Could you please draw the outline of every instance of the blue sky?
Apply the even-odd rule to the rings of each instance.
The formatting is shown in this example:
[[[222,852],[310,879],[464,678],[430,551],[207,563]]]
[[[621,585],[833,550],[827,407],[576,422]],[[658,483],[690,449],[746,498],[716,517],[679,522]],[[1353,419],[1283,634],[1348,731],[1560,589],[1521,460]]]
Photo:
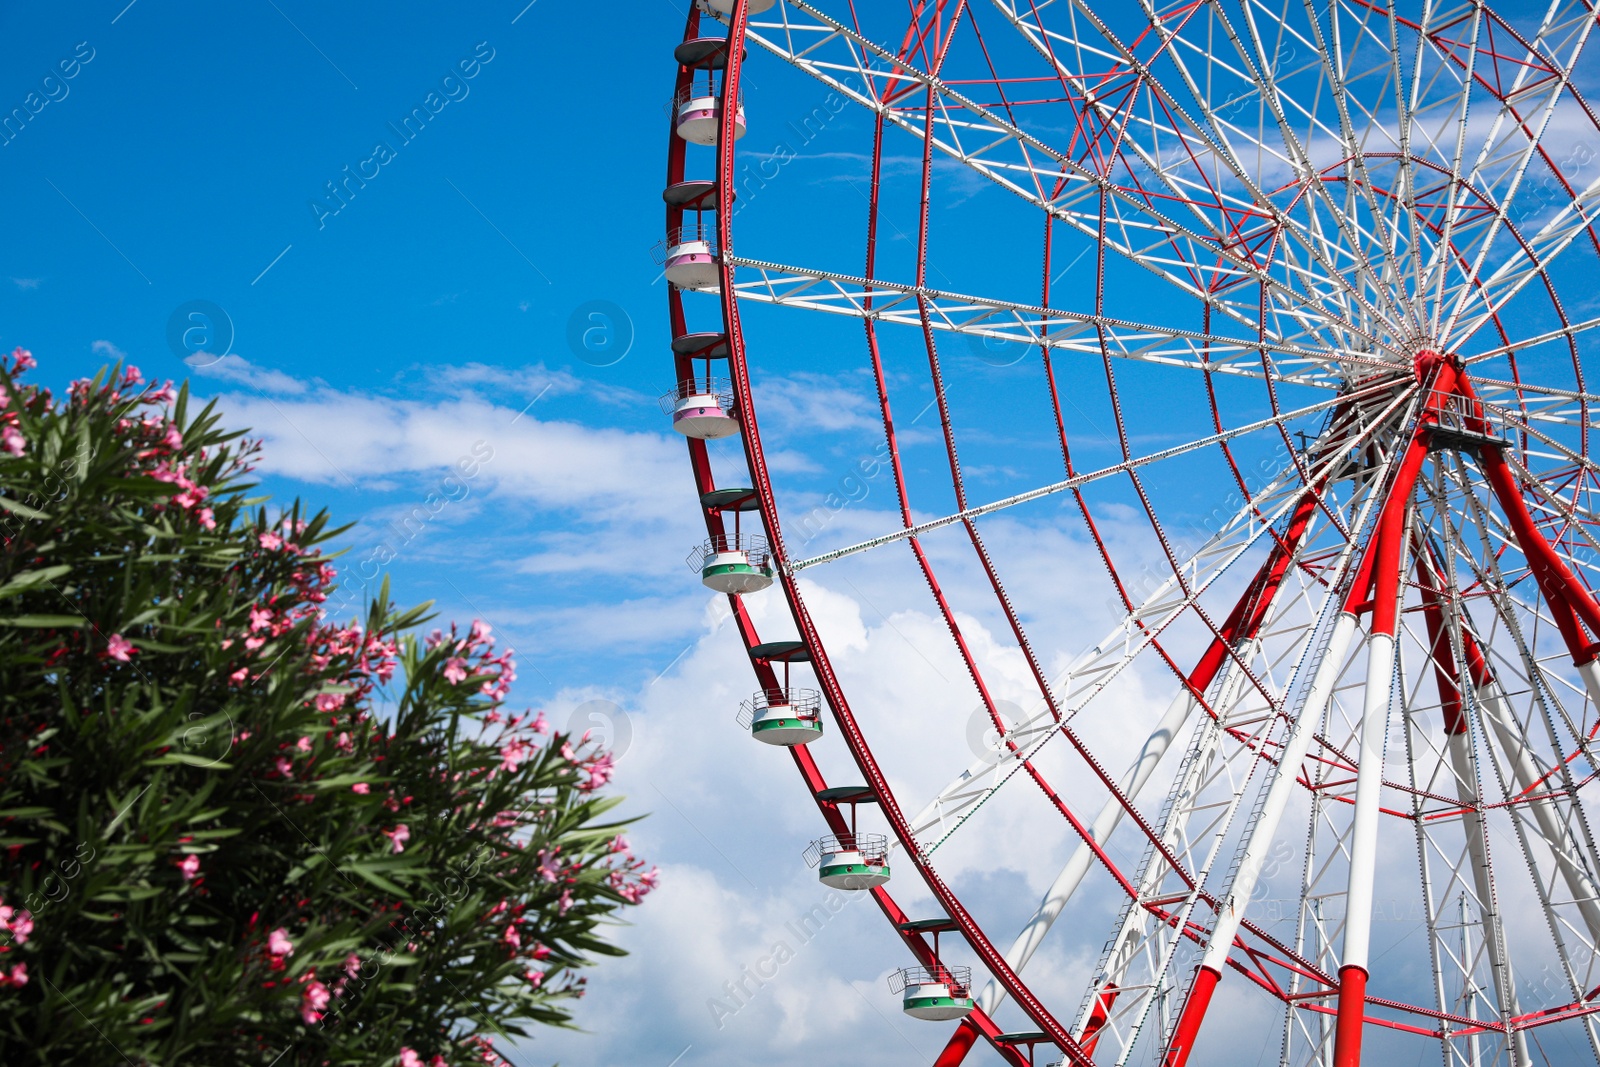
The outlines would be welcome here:
[[[83,43],[91,59],[4,148],[4,190],[12,209],[0,319],[7,342],[31,346],[56,383],[93,370],[114,347],[153,376],[189,374],[167,345],[168,321],[181,306],[200,299],[224,309],[233,326],[232,352],[248,362],[257,382],[296,382],[426,404],[439,399],[444,369],[481,366],[482,386],[515,414],[536,397],[544,419],[578,418],[638,433],[660,428],[652,397],[664,387],[659,360],[662,295],[652,260],[664,122],[653,101],[670,93],[671,61],[642,43],[670,39],[680,18],[668,3],[637,7],[635,27],[600,64],[626,75],[606,78],[575,55],[591,30],[570,6],[534,5],[513,25],[519,7],[396,5],[381,16],[262,3],[231,9],[143,1],[128,7],[55,6],[3,15],[6,109],[18,104]],[[353,518],[421,501],[437,476],[344,464],[309,450],[301,485],[280,487]],[[630,357],[602,370],[577,361],[565,342],[567,321],[579,304],[608,300],[637,326]],[[435,598],[456,614],[462,602],[435,565],[415,566],[423,543],[413,542],[397,563],[396,579],[410,598]],[[310,207],[370,158],[378,141],[392,142],[395,154],[335,214]],[[392,129],[431,93],[448,102],[408,144]],[[460,588],[485,585],[476,571],[489,557],[481,542],[448,570]],[[486,423],[481,434],[438,445],[461,455],[494,436]],[[584,667],[560,663],[563,678],[615,668],[586,654]],[[523,517],[504,531],[524,540],[539,523]],[[267,394],[235,376],[247,396]],[[463,60],[477,76],[459,79]]]
[[[222,5],[173,0],[0,8],[0,114],[39,94],[53,98],[0,147],[0,193],[9,223],[0,253],[0,345],[30,347],[54,388],[123,357],[154,378],[183,378],[266,441],[265,489],[355,522],[342,570],[390,577],[400,602],[434,600],[444,619],[485,618],[520,655],[515,699],[569,715],[595,699],[619,709],[631,739],[616,778],[634,813],[652,812],[634,837],[667,878],[620,939],[635,953],[596,972],[575,1033],[544,1034],[517,1053],[521,1063],[585,1067],[815,1064],[826,1059],[931,1062],[947,1031],[902,1018],[882,979],[905,953],[867,900],[834,911],[799,856],[821,825],[785,756],[741,737],[732,716],[754,683],[725,611],[682,562],[702,533],[686,456],[655,402],[672,381],[664,286],[650,250],[660,238],[673,47],[684,25],[680,0],[642,0],[599,8],[550,0],[350,7],[268,0]],[[796,510],[825,509],[810,553],[897,526],[888,479],[859,473],[881,439],[858,323],[754,307],[746,313],[769,456]],[[860,273],[870,126],[854,109],[807,128],[825,92],[774,62],[751,62],[747,161],[783,160],[771,180],[741,187],[740,252]],[[917,715],[942,715],[958,766],[976,698],[935,617],[906,555],[880,556],[808,585],[858,699],[907,713],[881,736],[912,756],[931,745]],[[1036,361],[956,338],[942,349],[975,503],[1059,479],[1061,458]],[[1058,668],[1110,625],[1110,588],[1062,499],[1053,498],[985,528],[1046,665]],[[1039,292],[1037,217],[977,178],[941,169],[935,285],[1034,302]],[[883,338],[918,515],[954,506],[920,337],[904,333]],[[1072,842],[1056,838],[1017,853],[1001,834],[961,862],[960,889],[1006,929],[1024,920]],[[1137,366],[1120,369],[1136,453],[1210,432],[1196,381]],[[1004,699],[1028,700],[1029,677],[954,539],[928,538],[977,652]],[[1102,367],[1082,360],[1061,369],[1079,468],[1116,461]],[[1173,537],[1196,544],[1221,485],[1216,461],[1172,465],[1154,492]],[[1157,557],[1122,482],[1097,489],[1108,536],[1136,576]],[[231,343],[225,359],[195,367],[169,341],[202,301]],[[795,957],[731,1018],[711,1005],[782,940]],[[915,203],[901,198],[888,212],[881,273],[909,281]],[[1076,989],[1099,943],[1044,951],[1030,973],[1048,990]],[[1240,1006],[1217,1046],[1242,1033],[1250,1056],[1276,1056],[1275,1023]],[[1267,413],[1260,393],[1222,383],[1222,404],[1234,424]],[[1128,707],[1154,706],[1158,676],[1133,674],[1120,697]],[[890,184],[914,178],[916,146],[904,139],[890,150]],[[781,602],[749,598],[766,635],[788,636]],[[571,339],[591,325],[614,331],[599,355]],[[828,921],[803,940],[788,925],[820,905]],[[713,449],[732,482],[743,461],[734,441]],[[1110,904],[1087,903],[1078,917],[1097,931],[1111,919]],[[1087,275],[1068,271],[1062,300],[1090,298]],[[1087,727],[1115,752],[1126,731],[1107,721]],[[819,755],[838,782],[853,773],[837,749]],[[432,107],[420,132],[398,130],[408,114]],[[701,301],[690,325],[709,329],[716,309]],[[928,899],[906,881],[902,903],[914,911]],[[1152,304],[1141,274],[1124,298]]]
[[[152,377],[184,378],[267,441],[263,485],[281,503],[297,497],[360,524],[347,538],[346,572],[364,562],[431,493],[448,498],[385,567],[400,601],[434,600],[443,619],[485,617],[520,654],[516,699],[565,711],[599,698],[624,708],[633,740],[617,779],[633,812],[653,812],[634,837],[668,880],[622,937],[635,954],[598,970],[578,1021],[589,1033],[542,1035],[519,1055],[526,1064],[610,1065],[809,1062],[845,1032],[892,1059],[931,1059],[945,1036],[901,1019],[881,979],[904,953],[868,902],[842,910],[763,994],[719,1029],[707,1003],[825,895],[799,857],[818,824],[781,752],[754,752],[732,718],[751,681],[736,639],[683,559],[700,536],[688,466],[655,401],[671,383],[664,291],[650,249],[660,237],[666,118],[682,5],[666,0],[617,7],[625,31],[598,35],[588,8],[562,4],[387,5],[381,14],[276,0],[232,6],[141,0],[133,4],[48,5],[0,10],[0,97],[7,111],[34,92],[55,97],[0,149],[0,193],[10,207],[0,262],[0,344],[28,346],[40,360],[39,379],[56,387],[123,357]],[[818,343],[791,346],[795,376],[769,405],[832,443],[791,470],[812,479],[819,503],[873,449],[856,328],[828,322],[814,337],[849,340],[848,358]],[[828,186],[830,137],[861,171],[859,118],[825,129],[780,179],[796,199],[744,218],[779,227],[812,196],[851,213],[848,261],[859,262],[860,193]],[[186,365],[168,342],[174,316],[198,301],[221,309],[233,331],[229,357],[204,369]],[[574,316],[597,300],[630,346],[625,356],[580,357],[567,340]],[[381,140],[395,153],[333,214],[325,186],[361,169]],[[786,98],[753,75],[748,93],[799,122],[822,95]],[[393,128],[432,92],[450,100],[408,143]],[[729,808],[727,789],[758,796],[776,821]],[[488,451],[474,479],[446,484],[452,465]],[[856,501],[825,533],[839,536],[862,503]],[[873,507],[885,505],[882,480],[869,486]],[[848,396],[832,378],[854,375]]]

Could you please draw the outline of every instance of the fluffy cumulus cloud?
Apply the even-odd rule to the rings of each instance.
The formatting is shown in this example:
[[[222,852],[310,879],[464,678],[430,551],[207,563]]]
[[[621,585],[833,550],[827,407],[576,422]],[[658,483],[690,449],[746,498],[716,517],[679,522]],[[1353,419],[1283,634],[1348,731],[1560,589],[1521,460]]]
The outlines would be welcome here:
[[[191,358],[194,373],[201,378],[278,394],[300,394],[308,391],[309,385],[279,370],[257,366],[242,356],[235,354],[228,354],[215,359],[204,354]]]
[[[734,711],[754,686],[744,649],[718,599],[706,608],[704,633],[668,672],[639,691],[610,694],[629,714],[631,740],[616,777],[633,810],[652,813],[632,834],[643,852],[668,859],[663,886],[620,938],[633,955],[596,973],[578,1021],[588,1034],[542,1034],[519,1055],[519,1063],[579,1062],[610,1066],[681,1057],[681,1067],[739,1062],[798,1067],[838,1058],[931,1063],[949,1035],[949,1027],[908,1019],[886,985],[889,971],[912,960],[868,896],[827,891],[800,858],[808,842],[826,829],[785,751],[760,745],[734,724]],[[978,701],[944,622],[931,612],[903,606],[880,614],[856,588],[824,578],[804,583],[804,593],[857,716],[908,815],[974,759],[968,730]],[[1017,780],[939,858],[939,869],[1005,948],[1073,847],[1070,831],[1033,785]],[[1091,900],[1082,912],[1095,920],[1091,937],[1066,922],[1030,965],[1030,978],[1059,1003],[1071,1004],[1092,968],[1109,911]],[[978,663],[998,694],[1025,701],[1031,681],[1017,651],[971,614],[957,618]],[[830,784],[858,783],[862,777],[830,722],[827,735],[810,748]],[[903,853],[895,854],[894,898],[914,917],[940,913]],[[772,592],[745,598],[762,639],[791,637],[794,627],[780,596]],[[915,587],[873,588],[876,601],[910,600]],[[952,963],[974,962],[957,939],[945,939]],[[862,831],[885,829],[877,810],[862,808]],[[815,686],[810,669],[796,667],[793,684]],[[1005,1023],[1022,1029],[1026,1022],[1007,1008]],[[970,1062],[994,1062],[993,1053],[979,1049]],[[565,694],[570,705],[593,694]]]
[[[829,375],[800,372],[789,376],[764,378],[756,383],[759,407],[763,418],[772,420],[781,430],[802,427],[809,431],[875,430],[879,425],[879,416],[858,381],[857,388],[845,388]]]
[[[448,469],[475,440],[486,440],[496,454],[489,473],[503,491],[547,507],[654,516],[682,508],[683,459],[680,446],[661,435],[595,428],[558,420],[543,421],[466,394],[441,404],[324,389],[295,401],[239,395],[223,399],[230,418],[253,428],[267,440],[269,470],[299,480],[336,484],[398,473]]]

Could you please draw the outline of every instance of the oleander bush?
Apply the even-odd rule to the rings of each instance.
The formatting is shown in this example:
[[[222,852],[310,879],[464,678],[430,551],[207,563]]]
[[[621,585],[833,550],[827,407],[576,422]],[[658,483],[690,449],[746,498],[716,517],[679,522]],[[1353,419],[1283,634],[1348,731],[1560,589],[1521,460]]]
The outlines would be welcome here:
[[[9,1065],[459,1065],[501,1061],[494,1042],[538,1024],[565,1025],[585,967],[616,950],[606,930],[656,882],[607,816],[610,757],[598,745],[552,732],[543,715],[506,710],[515,663],[482,622],[422,637],[426,609],[393,607],[387,583],[359,620],[324,617],[337,574],[319,547],[338,534],[324,513],[304,517],[298,504],[275,515],[250,490],[259,444],[221,428],[211,405],[194,414],[186,387],[144,382],[136,368],[113,367],[71,386],[63,400],[23,380],[34,360],[21,348],[0,361],[0,903],[0,1062]]]

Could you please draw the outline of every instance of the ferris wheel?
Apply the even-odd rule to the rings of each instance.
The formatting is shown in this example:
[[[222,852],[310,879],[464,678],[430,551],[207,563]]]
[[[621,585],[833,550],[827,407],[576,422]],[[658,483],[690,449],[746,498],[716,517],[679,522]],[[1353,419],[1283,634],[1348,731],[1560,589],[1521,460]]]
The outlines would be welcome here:
[[[662,401],[687,446],[710,538],[690,559],[709,588],[728,594],[759,688],[740,715],[752,738],[790,752],[827,829],[805,855],[825,885],[871,894],[905,945],[891,984],[908,1015],[950,1030],[939,1067],[960,1064],[981,1041],[1009,1064],[1243,1063],[1222,1043],[1233,1018],[1268,1019],[1270,1062],[1349,1065],[1442,1057],[1446,1065],[1600,1062],[1600,857],[1592,827],[1600,713],[1600,518],[1584,362],[1600,322],[1600,124],[1583,91],[1600,66],[1579,61],[1598,16],[1589,3],[1500,12],[1481,4],[1197,0],[1159,7],[1146,0],[697,0],[676,53],[663,246],[677,385]],[[855,319],[859,366],[870,374],[897,524],[823,552],[785,536],[796,516],[760,431],[762,354],[747,325],[759,309],[802,328]],[[912,569],[999,741],[916,794],[889,743],[899,709],[852,698],[800,577],[891,563]],[[811,80],[852,112],[869,175],[858,215],[811,215],[789,232],[734,242],[740,139],[764,121],[740,90],[745,73],[779,68]],[[985,538],[1017,518],[1063,527],[1116,606],[1109,634],[1061,667],[1032,637],[1080,615]],[[967,898],[949,864],[1025,808],[1044,831],[1011,847],[1060,850],[1060,870],[1026,920]],[[986,417],[1050,443],[1055,472],[991,497],[970,490]],[[1013,351],[1032,404],[998,412],[952,368],[972,347]],[[1010,715],[970,619],[998,617],[1033,691]],[[906,407],[931,392],[944,474],[938,494],[906,462]],[[759,634],[742,597],[779,585],[799,638]],[[709,442],[738,439],[748,476],[718,485]],[[985,194],[960,212],[935,192],[954,175]],[[1090,962],[1039,973],[1037,950],[1059,943]],[[811,232],[833,228],[856,259],[821,261]],[[1031,252],[951,256],[952,234]],[[888,354],[910,342],[921,354],[916,393]],[[894,895],[908,881],[935,912],[908,915]]]

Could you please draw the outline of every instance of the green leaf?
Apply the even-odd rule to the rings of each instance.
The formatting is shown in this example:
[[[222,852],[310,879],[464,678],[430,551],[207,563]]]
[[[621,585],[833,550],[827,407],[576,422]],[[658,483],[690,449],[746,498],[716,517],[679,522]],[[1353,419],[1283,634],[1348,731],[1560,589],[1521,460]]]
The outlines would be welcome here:
[[[51,518],[47,513],[40,511],[13,499],[0,495],[0,509],[6,510],[30,519],[42,520]]]
[[[371,868],[367,863],[346,863],[339,866],[340,871],[355,873],[373,885],[397,897],[404,899],[409,899],[409,893]]]
[[[216,757],[197,756],[186,753],[170,752],[146,760],[145,764],[153,766],[176,765],[185,765],[208,769],[231,770],[234,765],[226,762],[219,762]]]
[[[15,596],[32,590],[39,585],[49,583],[69,573],[72,568],[68,563],[20,572],[0,587],[0,598]]]
[[[0,818],[31,819],[55,814],[55,809],[47,807],[35,806],[4,809],[0,809]]]

